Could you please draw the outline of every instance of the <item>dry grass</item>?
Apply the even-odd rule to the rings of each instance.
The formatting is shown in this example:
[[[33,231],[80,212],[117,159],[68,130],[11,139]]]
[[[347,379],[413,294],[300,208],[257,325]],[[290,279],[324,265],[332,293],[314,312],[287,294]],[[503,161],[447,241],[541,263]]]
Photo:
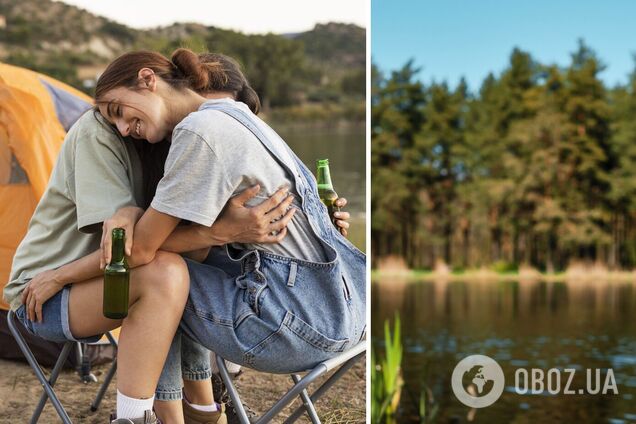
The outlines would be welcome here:
[[[365,412],[365,408],[353,408],[346,406],[337,407],[337,401],[336,404],[330,406],[330,410],[321,417],[321,421],[325,424],[343,424],[364,423],[366,418]]]
[[[28,421],[41,393],[41,388],[29,367],[23,363],[0,360],[0,424],[24,423]],[[366,366],[364,361],[360,361],[315,404],[318,412],[324,423],[365,423]],[[76,373],[71,370],[65,370],[59,377],[56,389],[58,395],[74,423],[102,424],[108,422],[109,412],[115,409],[115,382],[112,383],[99,410],[92,414],[88,408],[98,388],[97,384],[86,385],[81,383]],[[289,376],[266,374],[246,369],[236,383],[244,402],[259,414],[268,408],[292,385]],[[49,401],[43,413],[39,423],[58,423],[59,419]],[[279,416],[273,423],[280,422],[301,404],[298,399]],[[93,371],[100,381],[108,370],[108,365],[94,366]],[[305,414],[298,422],[310,422]],[[313,384],[308,391],[312,393]],[[326,376],[319,381],[325,381]]]

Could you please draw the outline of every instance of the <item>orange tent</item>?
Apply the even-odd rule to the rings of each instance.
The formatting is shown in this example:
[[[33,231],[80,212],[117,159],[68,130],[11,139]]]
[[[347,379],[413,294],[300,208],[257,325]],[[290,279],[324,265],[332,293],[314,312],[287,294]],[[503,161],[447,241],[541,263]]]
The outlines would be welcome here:
[[[72,125],[92,104],[92,99],[74,88],[44,75],[22,68],[0,63],[0,280],[2,288],[7,285],[14,252],[26,232],[29,221],[40,198],[44,192],[66,133]],[[0,297],[0,357],[10,359],[23,359],[22,355],[7,328],[6,313],[8,306]],[[62,345],[33,337],[25,333],[28,343],[41,364],[47,365],[54,364]],[[86,352],[93,360],[104,360],[113,354],[96,348]],[[71,355],[72,363],[75,355]]]
[[[26,69],[0,63],[0,224],[0,280],[3,286],[8,282],[12,259],[16,248],[26,232],[28,223],[38,201],[44,192],[66,132],[79,116],[91,107],[92,99],[88,96],[69,86],[46,76]],[[0,308],[6,310],[8,306],[4,301],[0,301]]]

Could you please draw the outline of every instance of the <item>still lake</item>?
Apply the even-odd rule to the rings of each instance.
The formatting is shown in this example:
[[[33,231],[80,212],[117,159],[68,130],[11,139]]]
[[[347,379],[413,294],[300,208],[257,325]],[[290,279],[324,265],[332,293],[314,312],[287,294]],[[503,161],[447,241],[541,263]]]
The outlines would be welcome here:
[[[403,370],[405,385],[402,395],[400,422],[417,422],[414,416],[421,388],[425,385],[430,389],[439,408],[436,423],[467,423],[470,409],[459,402],[451,391],[451,375],[456,364],[467,355],[480,354],[494,358],[504,370],[505,388],[500,399],[490,407],[475,410],[472,423],[613,423],[636,423],[636,284],[612,282],[499,282],[477,281],[452,282],[412,281],[405,277],[379,277],[372,285],[372,319],[373,345],[377,352],[382,352],[384,320],[393,319],[396,310],[401,316],[404,353]],[[551,368],[576,369],[571,388],[577,391],[587,386],[585,368],[601,369],[601,384],[605,381],[608,369],[613,369],[619,394],[595,395],[553,395],[548,393],[520,395],[515,392],[515,371],[519,368],[540,368],[546,372]],[[562,373],[562,389],[568,376]]]
[[[316,169],[316,159],[329,158],[331,176],[334,187],[339,196],[347,198],[348,204],[345,210],[351,214],[349,238],[360,250],[365,251],[365,204],[366,200],[365,193],[366,188],[365,177],[366,173],[365,136],[365,129],[363,125],[334,129],[329,127],[325,128],[279,126],[273,125],[276,130],[298,156],[315,175]]]

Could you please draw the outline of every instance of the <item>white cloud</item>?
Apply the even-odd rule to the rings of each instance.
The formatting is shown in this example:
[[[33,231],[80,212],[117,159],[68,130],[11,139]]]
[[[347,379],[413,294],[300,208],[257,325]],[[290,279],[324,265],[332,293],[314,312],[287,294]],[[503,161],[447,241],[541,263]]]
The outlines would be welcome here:
[[[365,0],[236,0],[223,2],[216,0],[186,0],[168,1],[146,0],[111,0],[107,1],[91,0],[63,0],[64,3],[71,4],[126,25],[136,28],[144,28],[169,25],[175,22],[195,22],[227,29],[231,29],[248,33],[287,33],[305,31],[313,28],[316,23],[336,22],[353,23],[367,28],[367,9],[370,3]]]

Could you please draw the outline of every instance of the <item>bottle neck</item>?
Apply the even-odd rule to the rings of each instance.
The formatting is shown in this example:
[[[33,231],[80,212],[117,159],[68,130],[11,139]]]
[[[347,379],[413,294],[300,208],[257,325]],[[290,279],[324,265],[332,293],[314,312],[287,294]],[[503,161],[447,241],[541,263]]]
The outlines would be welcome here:
[[[317,170],[317,184],[319,189],[333,189],[332,181],[331,180],[329,166],[327,165],[320,165]]]
[[[123,237],[119,238],[120,237],[113,237],[112,242],[112,256],[111,263],[122,263],[124,259],[124,241]]]

